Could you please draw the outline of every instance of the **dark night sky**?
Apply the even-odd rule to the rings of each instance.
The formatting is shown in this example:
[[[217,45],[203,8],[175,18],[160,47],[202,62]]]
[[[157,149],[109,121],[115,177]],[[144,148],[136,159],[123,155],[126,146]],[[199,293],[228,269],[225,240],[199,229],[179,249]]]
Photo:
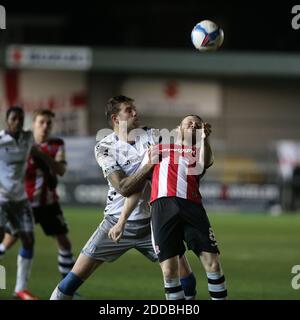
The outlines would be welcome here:
[[[2,1],[1,4],[5,5],[7,13],[7,19],[6,42],[15,42],[45,44],[87,45],[127,47],[162,48],[176,48],[191,49],[190,33],[194,25],[201,20],[210,18],[222,26],[225,32],[225,39],[223,50],[272,51],[281,51],[300,52],[300,29],[296,31],[292,29],[291,24],[292,16],[291,9],[296,2],[286,1],[222,1],[168,1],[164,0],[142,1],[83,1],[76,3],[57,1],[50,2],[42,1],[37,2],[29,1],[19,2],[11,0],[6,3]],[[22,17],[23,24],[18,27],[16,22]],[[38,22],[38,27],[34,24]]]

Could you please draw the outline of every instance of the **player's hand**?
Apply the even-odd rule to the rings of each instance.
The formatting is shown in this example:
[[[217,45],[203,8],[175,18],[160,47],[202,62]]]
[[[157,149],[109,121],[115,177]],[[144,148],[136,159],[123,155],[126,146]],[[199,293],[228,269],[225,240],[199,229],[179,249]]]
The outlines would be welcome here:
[[[118,223],[112,227],[109,231],[108,233],[108,237],[113,241],[117,243],[119,242],[123,234],[125,225],[123,225]]]
[[[148,151],[148,164],[155,165],[153,164],[158,164],[160,160],[159,157],[161,153],[159,150],[159,145],[152,145],[148,148],[147,153]]]
[[[209,138],[209,134],[210,135],[212,131],[211,126],[210,124],[205,122],[204,125],[204,131],[207,139],[208,136]]]

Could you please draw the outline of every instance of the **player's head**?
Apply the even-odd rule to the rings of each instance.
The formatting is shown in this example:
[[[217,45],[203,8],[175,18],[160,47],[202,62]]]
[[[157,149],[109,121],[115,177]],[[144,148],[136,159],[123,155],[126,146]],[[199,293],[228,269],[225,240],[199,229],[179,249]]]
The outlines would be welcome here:
[[[18,106],[13,106],[9,108],[6,113],[6,129],[10,134],[15,135],[19,134],[22,131],[24,122],[24,112],[22,108]]]
[[[32,124],[35,137],[37,137],[41,140],[45,140],[50,136],[53,125],[53,119],[55,115],[51,110],[47,109],[39,109],[34,112],[33,117],[33,124]]]
[[[139,127],[139,121],[133,99],[122,95],[116,96],[109,99],[107,103],[106,110],[106,115],[108,123],[113,127],[111,128],[119,127],[120,122],[123,121],[127,123],[127,127],[128,131],[135,128]]]
[[[203,124],[203,121],[200,116],[191,114],[193,115],[188,115],[183,118],[180,123],[179,128],[181,132],[182,137],[185,138],[189,135],[194,139],[196,138],[196,131],[197,129],[201,129]],[[192,142],[195,143],[195,141]]]

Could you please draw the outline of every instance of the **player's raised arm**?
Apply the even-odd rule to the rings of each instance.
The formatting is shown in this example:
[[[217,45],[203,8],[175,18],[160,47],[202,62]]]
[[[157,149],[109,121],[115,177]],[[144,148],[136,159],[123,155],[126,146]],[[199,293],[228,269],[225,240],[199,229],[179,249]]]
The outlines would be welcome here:
[[[211,125],[208,123],[204,123],[204,130],[205,134],[204,145],[204,168],[206,169],[212,165],[214,161],[214,158],[209,141],[209,136],[211,133]]]
[[[63,176],[65,173],[67,169],[67,163],[65,153],[65,145],[63,141],[64,140],[60,140],[60,145],[58,149],[57,153],[55,157],[56,169],[60,172],[55,172],[61,176]]]

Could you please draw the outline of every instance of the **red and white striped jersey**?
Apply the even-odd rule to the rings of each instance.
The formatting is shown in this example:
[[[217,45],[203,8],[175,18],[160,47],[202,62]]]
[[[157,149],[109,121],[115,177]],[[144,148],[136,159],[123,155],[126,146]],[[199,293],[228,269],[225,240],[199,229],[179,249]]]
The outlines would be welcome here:
[[[150,203],[162,197],[170,197],[174,196],[192,201],[197,203],[201,203],[201,195],[199,189],[200,176],[203,174],[203,168],[199,164],[200,149],[195,147],[190,147],[173,144],[161,144],[157,146],[160,152],[160,162],[154,166],[154,169],[152,177],[152,189]]]
[[[43,171],[37,166],[31,156],[28,160],[25,179],[25,187],[29,200],[31,203],[32,207],[44,206],[58,201],[59,198],[57,194],[56,190],[50,190]],[[57,161],[65,162],[65,153],[64,140],[57,138],[50,138],[49,140],[38,145],[41,150]]]

